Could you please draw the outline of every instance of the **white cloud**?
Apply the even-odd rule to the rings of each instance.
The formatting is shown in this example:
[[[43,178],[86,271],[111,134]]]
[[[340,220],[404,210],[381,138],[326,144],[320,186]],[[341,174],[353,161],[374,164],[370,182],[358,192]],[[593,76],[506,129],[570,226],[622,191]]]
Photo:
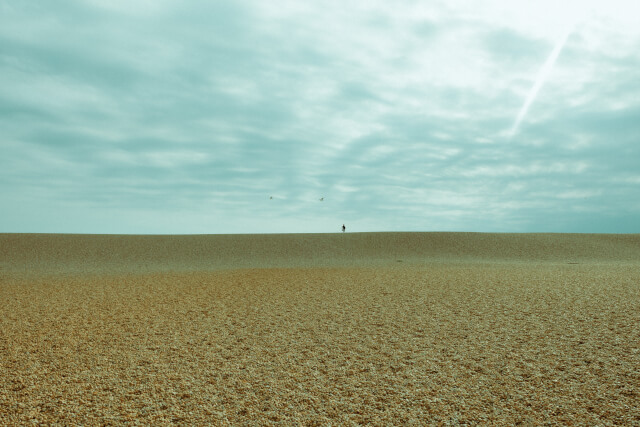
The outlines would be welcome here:
[[[640,198],[635,180],[638,94],[637,73],[640,32],[631,23],[635,4],[587,2],[458,1],[438,2],[325,2],[321,5],[301,2],[174,3],[170,2],[116,3],[3,4],[0,19],[0,79],[0,125],[3,131],[0,187],[24,204],[29,194],[37,194],[28,206],[57,205],[60,211],[79,208],[87,219],[102,209],[118,209],[121,232],[177,232],[320,231],[348,220],[350,229],[382,228],[541,231],[547,226],[540,217],[557,216],[557,228],[572,227],[575,219],[563,217],[567,202],[574,202],[587,212],[605,202],[630,216],[638,210],[626,200]],[[510,142],[506,135],[559,35],[574,23],[576,28],[527,112],[518,133]],[[48,225],[13,211],[0,218],[12,230],[43,231]],[[181,215],[201,224],[184,230]],[[102,222],[77,224],[82,231],[102,226]],[[145,215],[153,216],[144,224],[139,220]]]

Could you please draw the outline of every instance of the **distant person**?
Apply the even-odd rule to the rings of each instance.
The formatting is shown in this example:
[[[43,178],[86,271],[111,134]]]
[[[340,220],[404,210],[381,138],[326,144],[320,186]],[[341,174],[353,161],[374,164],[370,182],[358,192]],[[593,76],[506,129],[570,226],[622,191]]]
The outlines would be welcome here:
[[[342,226],[342,232],[345,232],[346,228],[344,224]]]

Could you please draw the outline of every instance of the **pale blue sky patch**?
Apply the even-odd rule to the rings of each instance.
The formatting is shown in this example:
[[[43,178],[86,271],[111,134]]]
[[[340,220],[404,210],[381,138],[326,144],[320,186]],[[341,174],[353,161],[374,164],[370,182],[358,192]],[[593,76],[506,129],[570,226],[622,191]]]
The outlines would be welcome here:
[[[274,4],[250,0],[234,2],[110,2],[65,0],[57,2],[0,2],[0,188],[3,192],[0,232],[166,233],[336,232],[344,222],[348,231],[438,230],[471,231],[640,232],[640,83],[637,72],[640,66],[640,3],[623,0],[540,2],[491,0],[380,3],[332,1],[319,3],[284,1]]]

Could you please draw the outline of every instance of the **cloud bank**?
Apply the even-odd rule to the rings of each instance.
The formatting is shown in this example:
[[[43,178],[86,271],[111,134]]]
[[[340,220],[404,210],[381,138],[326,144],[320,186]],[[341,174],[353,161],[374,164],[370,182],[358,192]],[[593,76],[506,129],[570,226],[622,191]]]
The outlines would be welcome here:
[[[181,233],[334,232],[345,222],[349,231],[420,230],[607,232],[639,232],[640,196],[640,85],[636,76],[640,62],[640,33],[630,18],[638,7],[630,3],[530,4],[526,2],[402,2],[393,6],[368,2],[323,2],[322,6],[291,1],[279,2],[277,7],[263,2],[89,2],[65,0],[52,5],[17,2],[0,4],[0,150],[1,222],[3,232]],[[541,84],[539,74],[554,48],[558,51]],[[572,30],[559,52],[557,41],[570,26]]]

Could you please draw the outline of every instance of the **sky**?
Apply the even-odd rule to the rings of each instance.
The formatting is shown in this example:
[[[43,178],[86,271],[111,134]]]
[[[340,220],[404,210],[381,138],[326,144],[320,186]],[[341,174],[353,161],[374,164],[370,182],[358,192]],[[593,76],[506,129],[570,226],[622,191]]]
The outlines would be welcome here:
[[[536,0],[328,1],[60,0],[54,2],[0,0],[0,232],[156,234],[187,234],[339,232],[344,223],[348,232],[406,231],[640,233],[640,2],[633,0]]]

